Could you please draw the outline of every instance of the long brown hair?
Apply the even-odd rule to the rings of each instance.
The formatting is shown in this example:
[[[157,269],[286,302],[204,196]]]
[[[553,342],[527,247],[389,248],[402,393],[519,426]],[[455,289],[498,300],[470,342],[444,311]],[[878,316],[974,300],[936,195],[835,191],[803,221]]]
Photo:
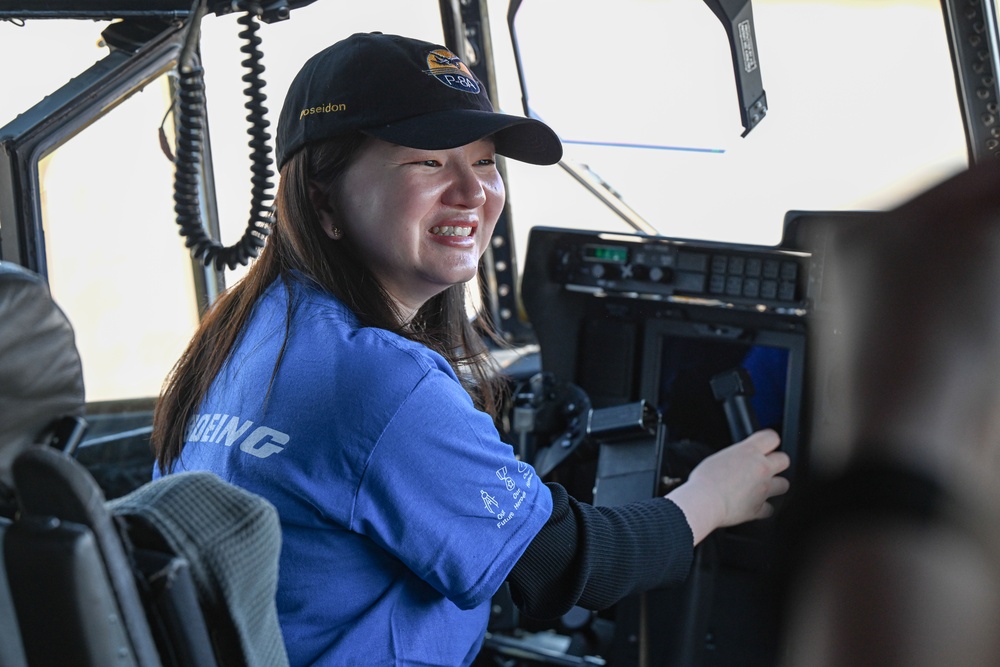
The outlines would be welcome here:
[[[387,329],[407,338],[421,342],[447,359],[478,407],[498,421],[507,385],[494,368],[484,336],[500,344],[488,319],[483,316],[470,320],[467,314],[464,285],[453,285],[427,302],[409,322],[404,325],[391,297],[353,251],[349,237],[334,242],[324,233],[310,197],[310,183],[325,184],[336,194],[343,174],[370,139],[357,133],[306,146],[287,161],[283,168],[275,200],[276,211],[265,247],[241,280],[223,292],[207,312],[195,334],[167,378],[154,412],[151,444],[161,472],[169,471],[183,449],[188,422],[197,410],[233,348],[258,299],[275,280],[297,270],[348,306],[364,325]]]

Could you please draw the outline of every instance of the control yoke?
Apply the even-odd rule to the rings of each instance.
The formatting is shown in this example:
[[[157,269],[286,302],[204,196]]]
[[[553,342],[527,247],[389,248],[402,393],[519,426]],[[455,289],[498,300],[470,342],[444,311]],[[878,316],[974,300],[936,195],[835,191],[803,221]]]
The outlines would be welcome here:
[[[748,372],[742,366],[737,368],[717,374],[711,378],[710,382],[714,396],[722,404],[734,443],[743,440],[760,428],[755,412],[749,400],[754,394],[754,388]]]

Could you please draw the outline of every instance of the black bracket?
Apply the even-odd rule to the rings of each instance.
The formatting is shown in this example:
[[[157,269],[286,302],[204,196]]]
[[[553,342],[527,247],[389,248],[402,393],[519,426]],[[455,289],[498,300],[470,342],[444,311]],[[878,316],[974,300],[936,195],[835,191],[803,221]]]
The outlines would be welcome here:
[[[745,138],[753,128],[757,126],[767,113],[766,95],[763,88],[758,55],[751,0],[704,0],[723,24],[729,40],[744,131],[741,136]]]
[[[941,0],[966,133],[970,164],[1000,159],[1000,85],[997,80],[998,45],[997,40],[997,17],[993,0]]]

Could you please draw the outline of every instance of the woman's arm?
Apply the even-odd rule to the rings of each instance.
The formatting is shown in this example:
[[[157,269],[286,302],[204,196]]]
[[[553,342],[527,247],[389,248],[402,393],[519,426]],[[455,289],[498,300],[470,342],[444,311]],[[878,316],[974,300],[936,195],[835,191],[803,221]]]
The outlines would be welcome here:
[[[513,601],[526,613],[537,618],[556,618],[576,605],[591,609],[604,609],[628,595],[653,588],[679,584],[687,577],[695,545],[717,528],[769,516],[773,510],[767,500],[788,490],[788,480],[776,476],[790,465],[788,455],[776,451],[780,440],[774,431],[764,430],[703,460],[692,472],[687,481],[663,498],[653,498],[616,507],[596,507],[573,499],[559,484],[549,484],[553,500],[552,514],[508,575]]]

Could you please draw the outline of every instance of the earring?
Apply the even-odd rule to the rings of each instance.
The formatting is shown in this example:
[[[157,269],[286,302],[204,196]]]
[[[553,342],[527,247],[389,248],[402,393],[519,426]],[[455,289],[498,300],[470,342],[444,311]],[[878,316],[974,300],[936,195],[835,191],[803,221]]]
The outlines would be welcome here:
[[[340,240],[343,236],[343,231],[338,227],[333,227],[331,230],[331,238],[334,240]]]

